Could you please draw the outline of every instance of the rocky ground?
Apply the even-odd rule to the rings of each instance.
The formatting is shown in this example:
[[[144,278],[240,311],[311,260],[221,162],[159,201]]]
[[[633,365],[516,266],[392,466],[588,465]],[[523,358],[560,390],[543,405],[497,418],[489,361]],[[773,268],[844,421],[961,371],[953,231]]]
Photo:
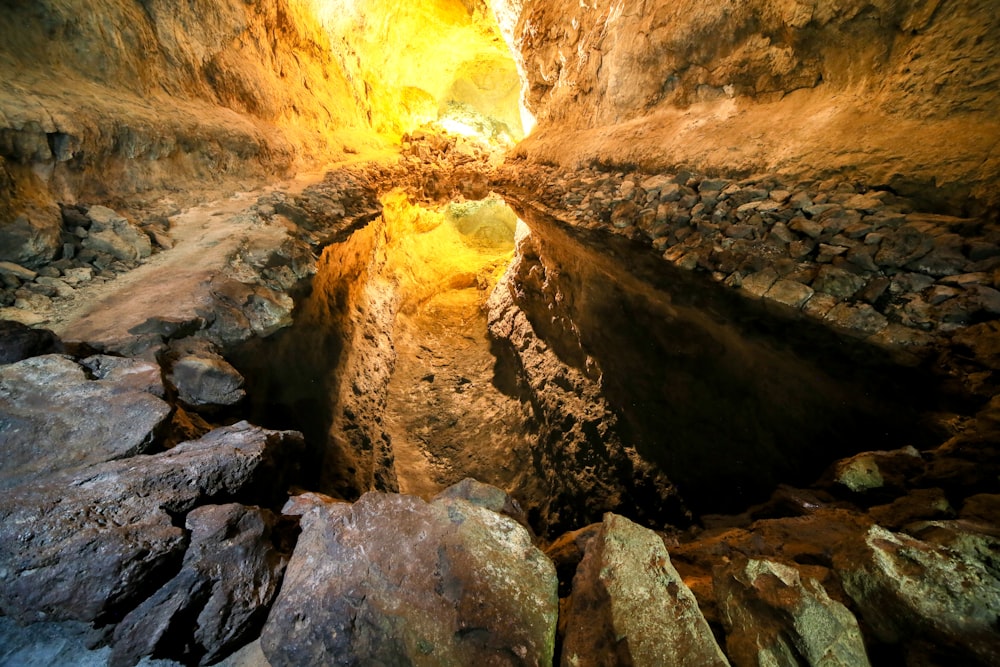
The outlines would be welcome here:
[[[64,209],[67,261],[48,268],[4,267],[9,307],[50,317],[60,336],[8,322],[3,325],[0,406],[4,453],[0,475],[0,601],[4,664],[132,664],[153,658],[192,664],[316,664],[333,660],[465,664],[657,664],[668,654],[683,664],[995,664],[1000,657],[999,533],[1000,409],[996,389],[1000,244],[992,221],[952,218],[915,211],[907,201],[857,185],[585,170],[571,173],[513,162],[495,172],[492,186],[586,240],[623,236],[632,248],[735,298],[746,298],[780,321],[820,324],[846,342],[890,351],[896,363],[935,369],[956,399],[954,411],[936,417],[935,443],[918,450],[907,443],[834,461],[812,484],[778,486],[770,498],[736,514],[695,516],[676,526],[662,523],[680,509],[673,485],[632,447],[614,403],[600,404],[614,379],[608,361],[570,350],[566,333],[585,329],[565,303],[547,324],[519,309],[518,290],[579,300],[555,272],[543,245],[514,264],[483,315],[515,374],[507,388],[544,434],[531,465],[551,470],[581,469],[549,491],[577,491],[571,501],[529,498],[469,480],[432,494],[458,474],[460,454],[418,496],[357,488],[354,503],[301,488],[311,479],[308,437],[241,421],[249,385],[226,356],[234,344],[271,334],[291,322],[293,288],[313,273],[321,249],[337,247],[380,214],[379,193],[397,185],[428,205],[454,197],[481,198],[491,186],[487,161],[475,149],[431,134],[412,137],[401,161],[340,169],[308,189],[275,192],[154,228],[100,207]],[[401,374],[382,373],[341,387],[356,396],[336,418],[345,430],[370,434],[337,445],[374,447],[387,424],[359,424],[366,411],[397,401],[393,428],[418,437],[429,413],[402,412],[400,405],[428,400],[425,362],[450,400],[490,379],[481,348],[467,351],[476,373],[434,368],[438,345],[461,350],[444,305],[432,301],[409,322],[422,333],[378,344]],[[340,478],[389,485],[392,460],[359,449],[354,455],[370,469]],[[362,322],[343,339],[360,349],[376,320],[360,289],[345,302]],[[119,288],[85,304],[69,282],[87,274]],[[539,521],[542,508],[574,505],[559,521]],[[441,337],[421,343],[427,318],[441,326]],[[198,258],[211,259],[220,275],[199,274]],[[142,264],[111,280],[114,262]],[[365,352],[351,374],[382,357]],[[592,489],[604,489],[591,507],[581,501]],[[409,394],[391,392],[406,377]],[[159,275],[146,298],[139,289]]]

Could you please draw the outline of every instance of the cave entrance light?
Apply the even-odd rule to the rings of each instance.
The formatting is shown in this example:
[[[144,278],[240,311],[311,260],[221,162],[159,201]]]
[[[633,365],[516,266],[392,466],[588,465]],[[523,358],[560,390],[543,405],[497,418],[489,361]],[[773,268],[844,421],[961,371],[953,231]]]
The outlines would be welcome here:
[[[376,131],[394,142],[421,126],[433,125],[449,133],[472,137],[495,146],[508,146],[524,137],[521,102],[521,78],[510,50],[500,31],[495,13],[485,0],[432,0],[420,3],[395,3],[384,0],[311,0],[331,37],[331,42],[357,98],[365,108]]]

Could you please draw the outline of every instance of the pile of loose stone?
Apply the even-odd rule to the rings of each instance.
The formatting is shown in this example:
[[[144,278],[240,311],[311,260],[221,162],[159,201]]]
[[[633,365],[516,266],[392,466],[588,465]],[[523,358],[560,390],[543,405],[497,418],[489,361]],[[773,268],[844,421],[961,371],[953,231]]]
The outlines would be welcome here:
[[[171,248],[173,243],[168,233],[166,218],[150,218],[140,228],[118,213],[104,206],[63,206],[62,249],[57,258],[50,262],[39,261],[38,257],[29,262],[0,261],[0,317],[19,320],[27,324],[42,322],[55,305],[72,297],[78,287],[85,284],[106,282],[134,268],[151,256],[155,248]]]
[[[852,335],[890,348],[928,346],[936,337],[1000,317],[1000,230],[985,221],[919,212],[907,201],[885,191],[867,191],[850,183],[836,180],[803,185],[782,183],[772,176],[739,180],[706,177],[688,172],[653,174],[587,168],[569,173],[547,165],[508,162],[494,176],[499,185],[569,225],[605,229],[648,244],[672,264],[685,270],[700,271],[750,297],[798,312]]]

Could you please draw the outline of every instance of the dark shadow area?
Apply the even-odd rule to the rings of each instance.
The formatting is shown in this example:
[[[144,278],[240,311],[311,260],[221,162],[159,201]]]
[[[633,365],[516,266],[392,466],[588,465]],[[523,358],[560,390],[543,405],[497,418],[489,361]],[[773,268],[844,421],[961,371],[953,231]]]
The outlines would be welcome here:
[[[765,499],[779,483],[798,485],[812,483],[832,461],[861,451],[939,445],[941,436],[923,425],[922,415],[941,408],[945,399],[933,374],[927,368],[899,366],[882,350],[842,336],[793,312],[778,312],[715,283],[706,276],[676,269],[642,246],[606,233],[571,230],[526,207],[511,203],[532,229],[538,256],[529,259],[559,288],[556,302],[549,291],[519,289],[518,304],[528,315],[537,334],[569,365],[583,370],[587,357],[593,361],[588,376],[600,382],[602,393],[619,417],[618,436],[668,475],[695,514],[737,512]]]
[[[227,358],[244,377],[247,394],[245,401],[246,418],[252,423],[271,429],[296,430],[303,433],[306,449],[301,468],[303,475],[302,484],[309,488],[315,488],[319,481],[319,472],[334,416],[333,398],[336,385],[331,373],[340,363],[346,336],[339,321],[316,321],[302,305],[313,297],[311,287],[307,284],[296,299],[295,324],[265,339],[254,338],[242,346],[228,352]]]

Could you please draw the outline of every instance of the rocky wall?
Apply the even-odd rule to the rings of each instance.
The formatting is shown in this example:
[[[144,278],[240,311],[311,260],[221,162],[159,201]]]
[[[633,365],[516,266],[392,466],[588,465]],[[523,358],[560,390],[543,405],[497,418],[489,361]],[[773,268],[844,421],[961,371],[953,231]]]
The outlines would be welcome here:
[[[505,22],[508,37],[522,56],[527,105],[540,122],[535,132],[521,145],[520,152],[536,160],[575,165],[593,162],[657,169],[685,167],[742,177],[762,171],[810,178],[837,175],[892,189],[936,208],[977,213],[998,203],[995,186],[1000,169],[999,127],[994,112],[1000,52],[997,17],[989,0],[962,2],[875,0],[754,0],[747,2],[684,0],[680,2],[531,0],[506,4],[500,9],[519,18]]]
[[[130,207],[140,204],[142,192],[175,192],[181,199],[224,184],[230,187],[239,179],[271,177],[303,164],[314,164],[374,142],[364,114],[331,50],[330,38],[314,14],[311,0],[282,0],[278,2],[200,1],[180,5],[154,0],[88,0],[84,3],[49,0],[5,7],[0,19],[0,226],[3,253],[59,224],[58,211],[52,200],[112,203],[128,198]],[[60,248],[42,242],[35,264],[53,258]]]

